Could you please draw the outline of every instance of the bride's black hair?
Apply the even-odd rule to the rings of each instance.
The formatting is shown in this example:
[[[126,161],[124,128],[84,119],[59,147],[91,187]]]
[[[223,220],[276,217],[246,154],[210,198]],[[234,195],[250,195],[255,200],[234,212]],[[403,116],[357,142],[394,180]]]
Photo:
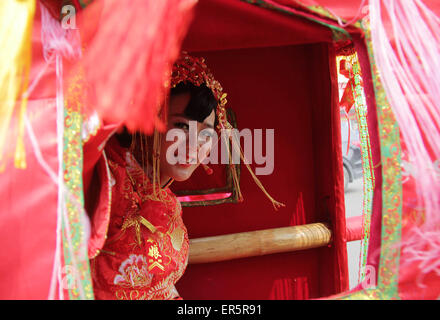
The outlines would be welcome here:
[[[188,93],[190,94],[190,99],[188,104],[184,111],[184,115],[188,117],[191,120],[202,122],[214,111],[215,113],[217,106],[217,101],[211,90],[204,84],[197,86],[189,82],[185,83],[181,82],[175,87],[171,89],[170,96]],[[132,135],[128,131],[126,127],[124,127],[123,131],[116,135],[120,145],[127,148],[130,146],[132,139]],[[218,120],[216,115],[214,127],[218,124]]]
[[[170,94],[171,96],[180,94],[189,93],[190,95],[190,99],[188,104],[184,111],[184,113],[189,119],[194,120],[199,122],[203,122],[212,112],[216,110],[217,106],[217,101],[214,96],[211,90],[204,84],[197,86],[189,82],[186,83],[182,82],[175,87],[171,89]],[[217,116],[216,118],[216,123],[217,125]]]

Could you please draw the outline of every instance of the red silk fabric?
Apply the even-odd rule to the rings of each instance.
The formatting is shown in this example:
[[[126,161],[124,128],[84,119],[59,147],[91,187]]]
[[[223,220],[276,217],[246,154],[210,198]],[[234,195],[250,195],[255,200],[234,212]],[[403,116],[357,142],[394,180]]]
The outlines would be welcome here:
[[[210,193],[206,195],[197,195],[183,196],[177,197],[179,201],[184,202],[204,201],[214,200],[225,199],[230,197],[232,193]]]
[[[140,299],[173,299],[178,297],[174,287],[175,282],[182,276],[187,263],[189,243],[187,233],[181,217],[182,210],[180,204],[169,189],[162,190],[161,200],[157,200],[151,197],[153,193],[153,184],[147,180],[143,169],[137,162],[128,150],[120,147],[116,139],[112,138],[107,144],[105,151],[108,161],[110,176],[106,175],[100,177],[101,185],[105,186],[109,181],[112,186],[111,207],[110,220],[105,243],[96,257],[90,261],[95,297],[97,299],[135,300]],[[145,219],[155,227],[157,231],[151,230],[141,223],[139,218]],[[99,205],[106,205],[105,201]]]
[[[347,218],[346,224],[347,226],[347,242],[355,241],[360,240],[363,238],[362,225],[362,216],[355,216],[357,217],[353,217]]]

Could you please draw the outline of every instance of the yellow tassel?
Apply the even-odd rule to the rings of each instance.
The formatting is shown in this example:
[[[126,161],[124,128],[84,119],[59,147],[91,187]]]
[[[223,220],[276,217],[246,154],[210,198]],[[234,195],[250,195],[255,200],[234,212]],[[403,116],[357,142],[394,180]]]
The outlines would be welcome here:
[[[139,222],[146,227],[153,233],[155,233],[157,230],[157,228],[152,224],[148,220],[141,216],[139,216]]]
[[[160,159],[161,137],[161,133],[154,129],[153,142],[152,167],[152,172],[153,194],[147,197],[154,201],[164,201],[166,196],[166,191],[164,194],[163,189],[160,185],[161,181],[160,172]]]
[[[231,169],[233,185],[234,185],[234,190],[236,191],[239,203],[243,201],[243,197],[241,191],[240,185],[239,183],[239,179],[236,166],[234,165],[236,164],[232,164],[232,154],[229,148],[228,138],[225,135],[224,137],[225,141],[224,142],[228,152],[230,165]]]
[[[26,169],[24,141],[24,118],[26,111],[27,101],[27,97],[23,95],[27,90],[31,61],[31,41],[33,20],[35,12],[36,0],[1,0],[0,4],[0,114],[0,167],[4,168],[6,160],[5,157],[5,146],[8,133],[11,129],[10,123],[16,108],[17,101],[21,99],[20,106],[17,116],[18,120],[17,138],[14,163],[17,168]]]
[[[159,196],[160,192],[161,191],[157,190],[157,185],[160,184],[160,140],[159,133],[156,129],[154,132],[153,143],[153,166],[152,164],[153,170],[153,195],[155,200],[160,201]]]

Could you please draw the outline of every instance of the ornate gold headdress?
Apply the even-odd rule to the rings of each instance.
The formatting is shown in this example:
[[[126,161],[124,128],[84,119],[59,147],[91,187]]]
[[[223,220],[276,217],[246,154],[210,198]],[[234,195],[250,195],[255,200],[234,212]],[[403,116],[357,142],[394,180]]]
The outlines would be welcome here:
[[[171,79],[171,88],[173,88],[182,82],[189,82],[197,86],[204,84],[211,90],[218,103],[216,114],[219,122],[218,129],[232,129],[232,127],[227,120],[226,115],[225,106],[227,102],[226,98],[227,94],[223,92],[223,89],[221,85],[214,77],[205,63],[205,59],[191,56],[187,52],[183,52],[179,58],[174,64]]]

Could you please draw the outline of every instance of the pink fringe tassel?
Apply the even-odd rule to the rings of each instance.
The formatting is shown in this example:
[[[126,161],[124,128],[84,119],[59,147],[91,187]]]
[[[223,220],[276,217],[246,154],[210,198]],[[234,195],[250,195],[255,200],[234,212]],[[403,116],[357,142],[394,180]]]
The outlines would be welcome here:
[[[390,0],[384,1],[370,0],[370,16],[374,55],[388,99],[400,127],[401,134],[406,145],[416,187],[418,207],[426,209],[424,222],[413,226],[409,236],[402,239],[401,245],[405,258],[401,263],[401,268],[408,267],[414,263],[418,264],[422,276],[434,271],[440,276],[440,177],[437,166],[440,153],[440,19],[419,0]],[[381,2],[390,20],[394,37],[395,49],[391,46],[390,36],[386,33],[381,14]]]

